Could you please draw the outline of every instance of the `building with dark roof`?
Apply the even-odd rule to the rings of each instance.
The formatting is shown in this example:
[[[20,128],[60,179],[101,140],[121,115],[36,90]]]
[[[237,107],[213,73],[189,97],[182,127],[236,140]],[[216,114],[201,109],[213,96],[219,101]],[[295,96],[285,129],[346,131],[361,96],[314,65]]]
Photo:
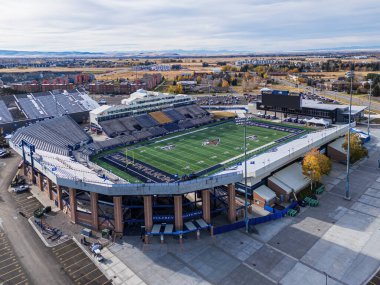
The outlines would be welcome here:
[[[302,98],[302,94],[294,93],[289,93],[289,91],[280,91],[262,88],[261,93],[261,98],[258,98],[256,105],[256,110],[268,112],[281,113],[286,117],[289,115],[300,117],[313,118],[322,118],[327,120],[332,123],[347,123],[350,111],[349,110],[349,105],[345,105],[324,103],[321,101],[310,100]],[[352,121],[358,121],[364,116],[364,112],[367,106],[351,106],[351,115]]]

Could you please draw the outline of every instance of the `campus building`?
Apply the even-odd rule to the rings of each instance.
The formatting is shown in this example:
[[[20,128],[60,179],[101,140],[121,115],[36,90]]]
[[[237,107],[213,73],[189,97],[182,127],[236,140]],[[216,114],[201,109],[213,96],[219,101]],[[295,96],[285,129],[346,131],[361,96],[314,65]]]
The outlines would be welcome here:
[[[256,104],[256,109],[260,111],[269,112],[274,112],[276,115],[281,113],[284,117],[291,116],[306,118],[322,118],[327,120],[331,123],[347,123],[349,115],[349,105],[329,104],[323,103],[318,101],[303,99],[301,94],[287,91],[283,91],[264,89],[261,93]],[[365,106],[351,106],[351,117],[353,121],[358,121],[364,116],[364,112],[367,107]]]

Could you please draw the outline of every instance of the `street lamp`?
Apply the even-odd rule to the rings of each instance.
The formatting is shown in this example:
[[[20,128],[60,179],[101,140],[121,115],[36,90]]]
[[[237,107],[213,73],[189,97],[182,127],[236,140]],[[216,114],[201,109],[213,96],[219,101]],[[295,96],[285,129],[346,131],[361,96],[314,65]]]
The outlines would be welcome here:
[[[346,77],[351,79],[350,80],[350,92],[349,111],[349,115],[348,119],[349,123],[347,145],[347,165],[346,176],[345,195],[345,199],[350,200],[351,200],[350,193],[349,175],[350,165],[350,145],[351,125],[351,120],[352,100],[352,88],[353,84],[354,72],[351,67],[350,71],[346,73]]]
[[[370,134],[370,118],[371,106],[372,90],[372,85],[373,81],[370,79],[369,78],[368,82],[370,86],[369,99],[369,108],[368,113],[369,111],[368,118],[368,122],[367,133],[369,137]]]
[[[245,225],[246,233],[250,232],[249,231],[248,214],[247,204],[248,202],[247,190],[248,192],[247,179],[247,145],[246,141],[247,135],[247,114],[245,114],[244,133],[244,156],[245,180]]]

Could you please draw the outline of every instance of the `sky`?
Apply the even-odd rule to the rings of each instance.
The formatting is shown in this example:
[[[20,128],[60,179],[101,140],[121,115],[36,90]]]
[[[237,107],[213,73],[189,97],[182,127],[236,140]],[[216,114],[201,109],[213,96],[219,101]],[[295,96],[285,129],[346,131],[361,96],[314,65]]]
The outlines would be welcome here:
[[[354,46],[380,46],[380,0],[231,0],[227,1],[223,0],[99,0],[0,0],[0,49],[39,51],[89,51],[96,52],[170,50],[178,49],[189,50],[227,50],[256,52],[287,51]]]

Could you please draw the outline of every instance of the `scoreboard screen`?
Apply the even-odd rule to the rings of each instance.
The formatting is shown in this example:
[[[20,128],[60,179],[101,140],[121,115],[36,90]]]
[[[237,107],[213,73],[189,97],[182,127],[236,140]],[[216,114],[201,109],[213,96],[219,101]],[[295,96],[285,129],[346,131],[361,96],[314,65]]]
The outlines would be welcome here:
[[[274,92],[270,94],[268,93],[262,93],[262,104],[269,107],[276,107],[292,109],[299,110],[301,109],[301,96],[297,95],[296,96],[292,95],[288,95],[288,93],[283,94],[275,92]]]

